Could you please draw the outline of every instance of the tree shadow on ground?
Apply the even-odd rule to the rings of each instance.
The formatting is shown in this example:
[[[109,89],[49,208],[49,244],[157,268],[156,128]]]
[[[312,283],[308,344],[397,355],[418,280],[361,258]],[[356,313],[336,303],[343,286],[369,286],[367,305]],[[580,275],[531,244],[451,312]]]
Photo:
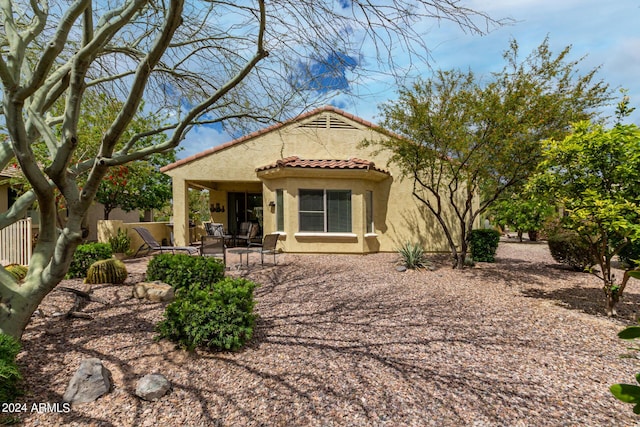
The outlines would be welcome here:
[[[261,284],[256,293],[258,318],[253,339],[243,351],[231,353],[173,351],[169,342],[152,343],[150,338],[161,304],[145,304],[116,293],[113,300],[128,307],[125,314],[109,314],[110,306],[89,305],[86,310],[105,322],[65,321],[64,328],[51,329],[45,322],[31,331],[26,350],[28,360],[32,353],[43,352],[70,376],[77,367],[63,365],[67,352],[81,353],[83,357],[98,357],[121,374],[120,392],[126,396],[134,426],[148,423],[163,403],[143,402],[131,395],[146,357],[159,361],[156,370],[172,369],[176,376],[170,379],[175,393],[189,410],[201,414],[200,422],[185,425],[328,425],[352,422],[339,416],[355,414],[362,425],[417,425],[416,416],[433,412],[447,416],[445,425],[469,425],[469,412],[498,424],[505,420],[504,411],[517,407],[518,413],[539,413],[550,394],[548,384],[546,367],[537,367],[533,375],[512,375],[514,360],[533,354],[552,354],[567,364],[579,364],[575,354],[556,347],[546,334],[531,334],[527,322],[515,322],[505,329],[493,312],[502,313],[504,308],[468,305],[456,295],[439,293],[428,286],[411,286],[408,293],[394,281],[404,278],[428,283],[430,272],[401,275],[395,272],[393,259],[380,257],[385,272],[381,278],[364,269],[355,268],[358,257],[345,258],[343,263],[323,267],[321,258],[291,257],[292,261],[274,268],[255,269],[238,273]],[[125,425],[114,413],[102,418],[75,411],[61,417],[65,424]],[[498,273],[506,280],[516,280],[502,264],[459,272],[493,280]],[[547,277],[554,271],[539,271],[529,263],[512,260],[509,265],[526,269],[525,280]],[[132,345],[145,347],[142,359],[137,352],[129,354],[117,341],[120,333],[135,335]],[[31,376],[49,376],[43,381],[51,389],[54,376],[36,362],[28,361]],[[553,299],[555,290],[532,286],[528,297]],[[56,402],[62,397],[53,392],[41,390],[31,400]],[[586,355],[600,361],[601,347],[580,349]],[[544,419],[548,424],[563,424],[560,410]],[[113,340],[113,346],[96,347],[92,341],[107,338]],[[460,396],[466,396],[469,405],[450,404]],[[587,410],[575,416],[590,417]],[[464,356],[482,354],[482,358]]]
[[[261,291],[270,293],[267,312],[259,318],[250,348],[255,351],[276,351],[286,355],[305,355],[303,364],[290,365],[286,371],[271,369],[244,358],[221,358],[230,370],[238,370],[277,391],[278,399],[271,404],[287,406],[287,399],[304,401],[311,417],[320,420],[329,412],[317,403],[323,400],[351,406],[364,416],[367,423],[379,423],[394,414],[376,412],[367,401],[386,399],[385,405],[373,405],[379,407],[397,405],[396,396],[380,394],[382,378],[393,378],[393,387],[400,387],[403,393],[411,390],[410,396],[401,395],[399,399],[416,399],[437,406],[448,406],[447,394],[469,394],[480,401],[494,390],[507,390],[508,394],[533,410],[537,404],[529,403],[529,388],[540,386],[534,380],[525,383],[507,378],[488,378],[479,366],[462,366],[458,369],[443,369],[446,358],[438,354],[438,348],[472,348],[477,352],[492,352],[501,347],[507,355],[520,348],[541,351],[535,342],[517,337],[505,342],[503,333],[490,327],[478,327],[475,315],[445,298],[428,298],[411,303],[398,296],[395,288],[381,288],[379,293],[366,295],[351,294],[335,277],[344,272],[347,266],[318,271],[311,277],[301,273],[299,265],[271,272],[262,283]],[[478,405],[488,418],[500,418],[488,401],[486,405]],[[465,413],[457,413],[452,407],[451,422],[466,424]],[[324,381],[329,376],[341,376],[343,381]],[[214,353],[203,358],[219,358]],[[440,384],[447,384],[446,391],[441,390]],[[291,304],[301,308],[292,311]]]
[[[605,306],[605,296],[602,288],[592,287],[586,287],[577,285],[570,288],[565,288],[550,290],[546,290],[538,288],[530,288],[522,290],[522,295],[528,298],[533,298],[554,301],[559,306],[572,310],[576,310],[590,315],[602,317],[606,317]],[[637,322],[638,318],[640,303],[640,294],[634,293],[624,293],[622,300],[616,305],[617,313],[617,319],[623,322]]]

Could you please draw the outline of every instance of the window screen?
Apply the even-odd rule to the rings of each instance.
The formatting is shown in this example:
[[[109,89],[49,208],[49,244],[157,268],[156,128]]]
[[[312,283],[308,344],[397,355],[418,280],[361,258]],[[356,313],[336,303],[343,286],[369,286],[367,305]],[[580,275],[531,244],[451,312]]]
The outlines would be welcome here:
[[[351,232],[352,228],[351,203],[351,190],[299,190],[300,203],[299,205],[300,231],[307,232]]]

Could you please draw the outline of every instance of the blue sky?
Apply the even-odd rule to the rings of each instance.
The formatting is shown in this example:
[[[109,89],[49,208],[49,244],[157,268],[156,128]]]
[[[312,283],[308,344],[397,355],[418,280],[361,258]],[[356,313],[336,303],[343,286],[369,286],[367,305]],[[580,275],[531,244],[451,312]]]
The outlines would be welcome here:
[[[484,36],[465,33],[453,24],[445,22],[429,22],[426,37],[432,60],[430,64],[433,69],[470,69],[478,75],[488,75],[493,71],[500,71],[504,65],[502,54],[508,47],[510,38],[518,41],[522,55],[530,54],[548,35],[551,49],[557,53],[566,46],[572,45],[571,60],[586,56],[580,67],[586,71],[601,65],[598,76],[615,88],[619,87],[628,89],[632,105],[637,108],[632,117],[633,122],[640,124],[640,0],[615,0],[606,4],[600,0],[469,0],[462,2],[474,9],[486,11],[494,18],[510,17],[515,20],[513,24],[501,27]],[[373,123],[379,121],[378,104],[397,98],[396,86],[393,80],[378,74],[350,83],[348,91],[339,91],[340,80],[328,80],[332,86],[330,103]],[[200,128],[192,131],[182,145],[184,149],[177,155],[182,158],[230,140],[230,136],[212,128]],[[423,69],[412,72],[413,76],[430,77],[431,71],[426,65]],[[337,79],[350,78],[350,69],[337,73]],[[321,64],[309,64],[309,71],[322,69]],[[360,59],[374,64],[374,58],[367,60],[365,51]],[[395,61],[402,64],[403,58],[399,54]]]

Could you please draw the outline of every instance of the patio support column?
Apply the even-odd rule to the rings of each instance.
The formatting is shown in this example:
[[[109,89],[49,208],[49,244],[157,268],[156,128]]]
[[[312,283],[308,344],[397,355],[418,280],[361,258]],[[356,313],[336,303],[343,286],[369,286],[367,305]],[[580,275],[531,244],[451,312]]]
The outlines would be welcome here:
[[[175,244],[178,246],[184,246],[189,244],[188,203],[188,186],[186,181],[180,178],[174,177],[172,186],[173,190],[173,229]]]

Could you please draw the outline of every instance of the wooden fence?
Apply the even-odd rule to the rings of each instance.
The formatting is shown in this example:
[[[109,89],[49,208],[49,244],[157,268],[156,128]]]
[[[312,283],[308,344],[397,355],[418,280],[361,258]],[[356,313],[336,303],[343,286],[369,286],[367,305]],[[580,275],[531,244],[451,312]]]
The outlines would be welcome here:
[[[0,230],[0,262],[5,264],[14,263],[24,265],[28,265],[32,254],[32,231],[31,218],[27,218],[19,221],[6,228]]]

